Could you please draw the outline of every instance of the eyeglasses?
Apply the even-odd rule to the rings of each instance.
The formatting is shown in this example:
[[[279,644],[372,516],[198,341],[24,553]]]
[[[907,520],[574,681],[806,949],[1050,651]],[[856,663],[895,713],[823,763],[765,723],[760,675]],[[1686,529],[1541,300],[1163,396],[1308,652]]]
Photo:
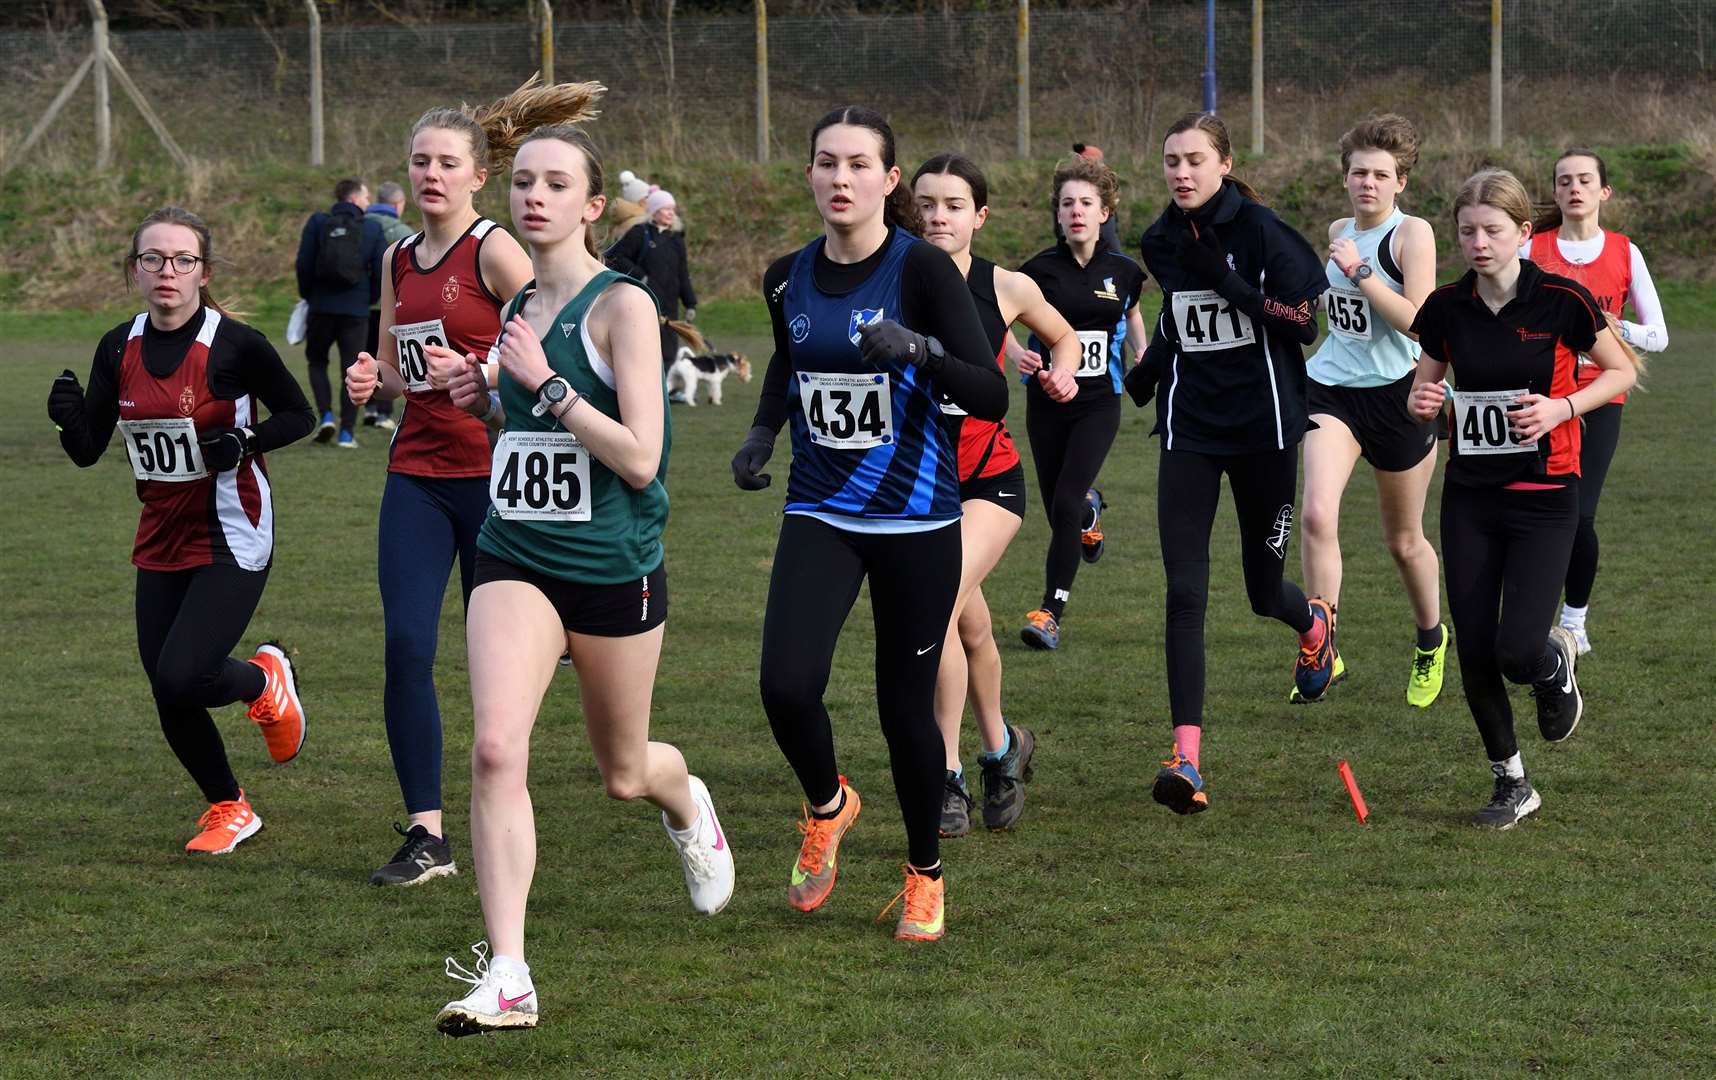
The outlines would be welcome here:
[[[135,264],[145,272],[154,273],[161,271],[166,263],[170,261],[175,272],[181,274],[191,274],[202,260],[199,256],[183,253],[175,255],[170,258],[158,252],[148,251],[135,256]]]

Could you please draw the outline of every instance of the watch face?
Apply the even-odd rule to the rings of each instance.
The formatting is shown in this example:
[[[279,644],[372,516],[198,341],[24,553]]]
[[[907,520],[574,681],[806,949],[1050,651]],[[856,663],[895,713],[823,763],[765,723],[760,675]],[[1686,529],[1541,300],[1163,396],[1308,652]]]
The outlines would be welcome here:
[[[568,391],[568,384],[561,380],[555,379],[546,384],[543,391],[544,396],[549,402],[557,403],[565,399]]]

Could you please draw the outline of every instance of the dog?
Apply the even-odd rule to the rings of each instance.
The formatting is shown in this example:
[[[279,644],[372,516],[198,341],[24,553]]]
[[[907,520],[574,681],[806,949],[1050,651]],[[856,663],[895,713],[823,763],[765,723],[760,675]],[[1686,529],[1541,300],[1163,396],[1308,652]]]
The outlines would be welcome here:
[[[686,404],[695,407],[698,385],[707,384],[710,403],[719,407],[722,403],[721,384],[729,374],[736,374],[741,381],[748,383],[752,378],[751,363],[744,354],[719,354],[697,355],[688,347],[682,346],[667,374],[667,387],[670,394],[681,394]]]

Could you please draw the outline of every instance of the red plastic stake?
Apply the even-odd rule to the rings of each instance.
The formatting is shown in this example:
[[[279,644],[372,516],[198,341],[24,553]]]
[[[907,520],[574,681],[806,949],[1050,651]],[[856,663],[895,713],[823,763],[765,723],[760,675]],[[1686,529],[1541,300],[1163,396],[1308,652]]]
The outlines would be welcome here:
[[[1355,779],[1354,775],[1347,761],[1343,759],[1337,764],[1340,774],[1350,798],[1356,815],[1360,824],[1366,823],[1369,812]]]

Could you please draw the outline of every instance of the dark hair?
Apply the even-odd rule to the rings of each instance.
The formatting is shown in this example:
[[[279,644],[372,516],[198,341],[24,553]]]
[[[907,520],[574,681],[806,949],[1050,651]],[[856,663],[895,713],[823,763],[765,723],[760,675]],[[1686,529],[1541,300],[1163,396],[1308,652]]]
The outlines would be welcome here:
[[[367,183],[363,179],[352,177],[346,177],[337,182],[334,189],[334,202],[343,202],[349,200],[352,195],[367,188]]]
[[[1168,137],[1190,130],[1198,130],[1205,134],[1221,160],[1231,162],[1233,156],[1230,137],[1223,121],[1212,112],[1191,112],[1183,115],[1172,124],[1164,135],[1164,144]],[[1224,179],[1235,186],[1243,196],[1261,205],[1267,205],[1259,194],[1243,180],[1229,173]]]
[[[413,125],[407,143],[407,155],[417,134],[425,129],[446,129],[467,135],[476,169],[483,171],[507,167],[518,147],[535,131],[547,125],[580,123],[600,115],[594,105],[607,88],[596,82],[538,85],[539,75],[534,75],[511,93],[485,106],[442,107],[429,110]]]
[[[588,177],[586,198],[593,198],[603,194],[605,175],[599,154],[591,137],[580,127],[572,123],[558,123],[536,127],[517,142],[517,148],[534,141],[553,140],[564,142],[580,152],[584,158]],[[587,225],[585,240],[587,251],[594,257],[600,258],[591,227]],[[515,155],[516,147],[508,153],[509,158]]]
[[[896,163],[896,148],[893,130],[881,114],[867,107],[850,105],[835,108],[818,121],[811,131],[810,142],[810,154],[814,161],[818,138],[824,130],[837,125],[848,125],[866,128],[877,136],[881,144],[881,161],[884,169],[892,169]],[[884,201],[883,221],[890,226],[898,226],[915,235],[922,235],[923,227],[909,185],[897,184]]]
[[[966,182],[972,193],[974,208],[980,209],[988,205],[988,187],[985,177],[973,161],[961,154],[953,152],[943,152],[932,157],[919,166],[912,178],[911,186],[914,190],[918,180],[927,175],[952,175]]]
[[[215,259],[210,231],[203,219],[188,210],[173,205],[154,210],[146,216],[134,231],[124,265],[125,278],[128,286],[135,284],[135,265],[138,257],[141,233],[149,227],[158,224],[170,224],[186,227],[197,236],[199,248],[198,254],[206,271]],[[199,287],[199,296],[202,303],[225,315],[230,315],[230,311],[214,300],[206,284]]]
[[[1339,142],[1343,174],[1350,166],[1351,155],[1356,151],[1373,149],[1389,153],[1395,159],[1398,176],[1405,178],[1415,166],[1419,151],[1419,135],[1409,120],[1395,113],[1385,113],[1368,117],[1342,135]]]
[[[1600,186],[1608,186],[1606,164],[1601,156],[1592,149],[1585,147],[1570,147],[1562,151],[1556,158],[1551,171],[1551,188],[1552,196],[1550,205],[1533,219],[1533,232],[1539,232],[1558,228],[1563,222],[1563,215],[1559,204],[1553,201],[1556,173],[1560,162],[1571,157],[1588,157],[1596,162]]]
[[[1087,182],[1094,186],[1098,192],[1101,204],[1112,215],[1117,212],[1120,182],[1117,174],[1102,161],[1080,155],[1062,161],[1053,172],[1050,204],[1051,210],[1057,212],[1061,190],[1066,183],[1076,181]]]

